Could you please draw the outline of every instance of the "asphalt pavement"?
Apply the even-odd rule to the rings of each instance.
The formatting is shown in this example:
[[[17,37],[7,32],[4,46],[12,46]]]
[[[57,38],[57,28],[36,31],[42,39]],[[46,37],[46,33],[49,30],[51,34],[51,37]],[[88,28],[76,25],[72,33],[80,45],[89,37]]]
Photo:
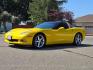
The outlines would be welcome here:
[[[29,48],[29,47],[27,48],[22,46],[20,47],[8,47],[8,44],[3,42],[3,37],[0,37],[0,46],[1,44],[0,49],[0,70],[93,70],[93,36],[87,36],[85,40],[83,41],[81,46],[77,47],[72,45],[58,45],[48,46],[47,48],[39,49]]]

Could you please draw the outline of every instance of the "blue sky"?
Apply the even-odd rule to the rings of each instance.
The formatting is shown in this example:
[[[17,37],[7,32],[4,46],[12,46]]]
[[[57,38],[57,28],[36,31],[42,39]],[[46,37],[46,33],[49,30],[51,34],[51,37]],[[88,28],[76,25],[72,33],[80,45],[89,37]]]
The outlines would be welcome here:
[[[64,4],[64,9],[67,10],[74,12],[74,16],[75,18],[89,14],[93,14],[93,0],[68,0],[68,3]]]

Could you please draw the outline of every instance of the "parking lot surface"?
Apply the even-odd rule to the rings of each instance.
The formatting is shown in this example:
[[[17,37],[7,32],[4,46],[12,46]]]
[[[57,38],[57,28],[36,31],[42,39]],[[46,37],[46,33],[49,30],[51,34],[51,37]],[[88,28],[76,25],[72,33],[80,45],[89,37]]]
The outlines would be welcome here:
[[[3,37],[0,37],[0,46],[1,44],[0,49],[0,70],[93,70],[93,36],[87,36],[85,40],[83,41],[81,46],[78,47],[70,45],[58,45],[50,46],[46,48],[42,49],[38,49],[30,48],[20,47],[14,48],[16,47],[8,47],[8,45],[3,41]]]

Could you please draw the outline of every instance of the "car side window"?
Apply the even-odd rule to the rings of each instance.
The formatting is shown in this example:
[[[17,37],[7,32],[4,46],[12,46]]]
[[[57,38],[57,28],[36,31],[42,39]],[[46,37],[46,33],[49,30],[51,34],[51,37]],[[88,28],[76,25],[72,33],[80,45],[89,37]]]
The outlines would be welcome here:
[[[65,23],[61,22],[57,24],[54,29],[57,29],[61,27],[67,28],[67,25]]]
[[[52,29],[57,29],[61,27],[64,27],[66,29],[70,28],[70,24],[66,22],[59,22],[61,23],[57,23],[55,27]]]
[[[66,22],[62,22],[62,27],[65,27],[63,28],[68,29],[70,27]]]
[[[71,24],[67,22],[68,27],[71,28],[73,27],[72,24]]]
[[[55,27],[52,29],[57,29],[61,27],[60,23],[57,23]]]

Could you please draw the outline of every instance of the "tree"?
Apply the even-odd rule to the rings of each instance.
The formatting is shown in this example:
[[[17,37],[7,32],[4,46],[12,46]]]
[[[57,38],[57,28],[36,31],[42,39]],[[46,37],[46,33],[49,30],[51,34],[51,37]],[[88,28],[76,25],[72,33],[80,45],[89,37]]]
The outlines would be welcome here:
[[[68,20],[68,21],[71,25],[74,21],[73,16],[74,16],[73,12],[69,11],[65,11],[64,13],[63,11],[63,18],[67,20]]]
[[[33,2],[31,4],[30,2],[29,9],[28,13],[31,14],[31,18],[34,17],[36,21],[37,20],[43,20],[47,21],[48,19],[48,13],[51,9],[56,10],[58,10],[57,2],[54,0],[33,0]]]
[[[36,20],[37,21],[48,21],[49,17],[50,19],[49,12],[50,12],[54,10],[57,11],[59,11],[59,4],[62,4],[68,0],[59,0],[61,1],[53,0],[32,0],[32,3],[30,3],[29,8],[29,9],[28,13],[31,14],[30,18],[32,18]],[[54,17],[53,16],[53,18],[54,18]]]
[[[17,16],[20,15],[25,19],[27,19],[28,15],[27,11],[29,6],[29,2],[33,1],[31,0],[0,0],[0,7],[4,10],[2,11],[6,11],[12,14],[13,15]]]
[[[24,19],[24,20],[28,18],[28,14],[27,10],[28,12],[29,3],[33,1],[31,0],[19,0],[17,1],[18,5],[18,15],[21,15]]]
[[[56,21],[64,19],[63,18],[63,14],[65,13],[58,11],[54,10],[50,10],[52,11],[49,11],[48,16],[49,17],[48,20],[51,21]]]
[[[67,0],[56,0],[58,4],[58,5],[62,5],[62,4],[67,2]]]
[[[57,2],[58,8],[59,6],[59,11],[60,11],[64,8],[62,7],[63,3],[67,3],[67,0],[56,0]]]
[[[49,20],[51,21],[56,20],[60,20],[64,19],[67,20],[71,25],[74,21],[73,15],[74,16],[73,12],[69,11],[63,11],[59,12],[61,11],[54,11],[56,10],[49,12],[48,16],[49,14]]]

